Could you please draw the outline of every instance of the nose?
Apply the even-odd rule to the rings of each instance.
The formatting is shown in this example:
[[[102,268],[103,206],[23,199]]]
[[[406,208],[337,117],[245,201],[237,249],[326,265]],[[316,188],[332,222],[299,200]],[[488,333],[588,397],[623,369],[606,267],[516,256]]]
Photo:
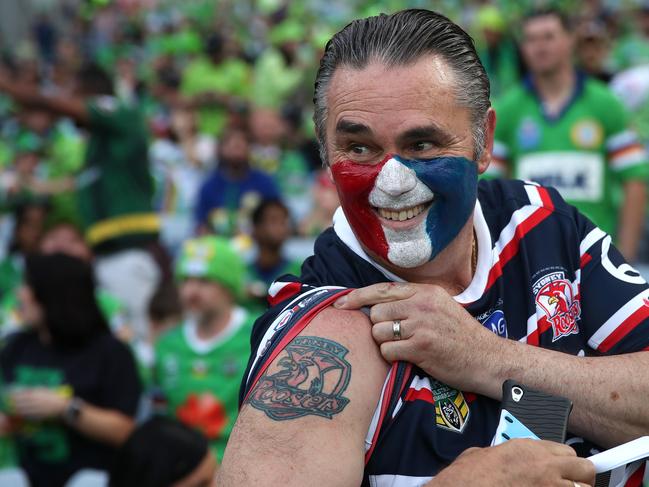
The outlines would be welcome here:
[[[417,184],[417,178],[414,172],[393,158],[391,158],[382,168],[377,178],[375,186],[382,191],[391,196],[398,196],[408,192],[415,188]]]

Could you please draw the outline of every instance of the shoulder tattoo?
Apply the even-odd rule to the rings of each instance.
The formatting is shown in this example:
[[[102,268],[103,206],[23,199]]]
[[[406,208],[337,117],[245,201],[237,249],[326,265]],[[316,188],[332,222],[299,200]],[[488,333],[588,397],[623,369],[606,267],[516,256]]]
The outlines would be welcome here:
[[[320,337],[298,336],[283,350],[274,363],[264,373],[248,397],[247,402],[255,408],[262,411],[270,418],[277,421],[288,420],[310,415],[331,419],[345,408],[350,400],[342,395],[348,386],[351,374],[351,364],[344,359],[348,350],[337,342]]]

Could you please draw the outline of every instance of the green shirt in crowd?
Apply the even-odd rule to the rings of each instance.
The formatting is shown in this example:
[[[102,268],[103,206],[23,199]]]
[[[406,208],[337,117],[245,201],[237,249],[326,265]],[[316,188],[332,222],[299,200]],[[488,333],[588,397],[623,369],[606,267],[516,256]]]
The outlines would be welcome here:
[[[573,96],[556,117],[546,114],[530,80],[511,91],[496,103],[497,122],[492,165],[488,174],[493,177],[508,174],[517,179],[532,180],[544,185],[555,187],[568,202],[574,205],[606,232],[616,235],[618,208],[614,196],[621,183],[630,180],[646,180],[649,175],[646,152],[633,131],[629,129],[627,113],[621,103],[602,82],[578,75]]]
[[[202,431],[210,441],[211,446],[220,461],[238,412],[239,387],[250,355],[250,338],[254,318],[241,308],[234,308],[230,321],[224,330],[212,339],[206,340],[199,338],[196,323],[190,320],[164,334],[155,345],[154,385],[165,399],[167,413],[185,423]]]

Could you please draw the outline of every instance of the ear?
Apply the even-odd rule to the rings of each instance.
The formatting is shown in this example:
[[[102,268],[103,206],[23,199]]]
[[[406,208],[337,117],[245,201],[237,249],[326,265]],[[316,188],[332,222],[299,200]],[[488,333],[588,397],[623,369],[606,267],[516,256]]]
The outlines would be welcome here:
[[[477,161],[478,165],[478,173],[482,174],[487,170],[492,159],[492,155],[496,122],[496,113],[493,108],[489,108],[485,118],[485,134],[484,145],[480,159]]]
[[[335,181],[334,181],[331,169],[331,167],[328,163],[326,167],[326,172],[328,177],[331,182],[335,184]]]

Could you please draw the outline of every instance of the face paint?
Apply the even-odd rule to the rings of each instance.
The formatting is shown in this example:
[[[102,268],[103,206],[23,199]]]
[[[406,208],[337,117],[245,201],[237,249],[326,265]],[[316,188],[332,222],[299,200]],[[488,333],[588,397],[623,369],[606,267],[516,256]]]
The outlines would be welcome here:
[[[395,265],[405,268],[417,267],[433,259],[455,238],[466,223],[473,211],[477,195],[477,163],[462,157],[438,157],[426,160],[409,160],[394,156],[389,156],[377,165],[360,164],[353,161],[342,161],[332,165],[332,173],[336,183],[344,212],[359,241],[369,250]]]

